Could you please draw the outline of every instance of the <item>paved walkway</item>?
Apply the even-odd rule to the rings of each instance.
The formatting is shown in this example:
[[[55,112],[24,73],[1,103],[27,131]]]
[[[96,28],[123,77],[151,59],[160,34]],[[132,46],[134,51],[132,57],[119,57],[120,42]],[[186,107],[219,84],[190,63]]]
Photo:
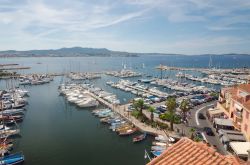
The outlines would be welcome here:
[[[188,125],[180,124],[174,124],[174,130],[180,134],[184,136],[190,137],[191,135],[190,129],[192,128],[196,128],[197,130],[201,131],[204,138],[206,140],[212,145],[215,145],[220,153],[224,154],[228,154],[227,153],[222,145],[219,140],[217,133],[214,130],[215,136],[209,136],[205,135],[202,131],[204,127],[208,127],[213,128],[210,122],[206,120],[201,120],[197,118],[199,112],[204,113],[209,108],[213,106],[215,102],[211,102],[209,103],[203,104],[194,108],[195,109],[191,109],[191,116],[188,121]],[[134,117],[127,111],[128,109],[129,104],[121,105],[115,105],[108,103],[108,102],[92,93],[88,92],[88,94],[92,97],[96,99],[102,104],[108,107],[114,111],[119,114],[133,124],[140,130],[144,132],[146,132],[150,134],[155,135],[162,134],[160,135],[167,136],[172,134],[168,132],[167,131],[168,135],[162,130],[157,129],[143,123],[138,120]],[[151,112],[147,111],[147,110],[143,110],[144,115],[150,119]],[[169,122],[164,121],[156,117],[153,119],[164,123],[169,125]],[[164,104],[166,102],[162,102],[157,104],[153,106],[155,106]]]
[[[133,124],[140,130],[144,132],[146,132],[150,134],[155,135],[162,134],[160,135],[166,136],[165,132],[156,128],[154,128],[141,122],[131,115],[129,113],[127,110],[128,108],[128,104],[124,105],[114,105],[109,103],[103,99],[90,92],[88,92],[88,96],[89,95],[94,98],[98,100],[99,102],[116,112]]]

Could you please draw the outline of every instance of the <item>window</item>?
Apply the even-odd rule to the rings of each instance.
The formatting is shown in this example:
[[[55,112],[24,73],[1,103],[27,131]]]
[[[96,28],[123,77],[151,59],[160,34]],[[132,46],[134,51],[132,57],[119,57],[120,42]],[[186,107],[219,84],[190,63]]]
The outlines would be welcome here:
[[[246,123],[244,126],[244,129],[247,133],[248,126]]]
[[[249,119],[249,113],[250,112],[246,111],[246,119]]]

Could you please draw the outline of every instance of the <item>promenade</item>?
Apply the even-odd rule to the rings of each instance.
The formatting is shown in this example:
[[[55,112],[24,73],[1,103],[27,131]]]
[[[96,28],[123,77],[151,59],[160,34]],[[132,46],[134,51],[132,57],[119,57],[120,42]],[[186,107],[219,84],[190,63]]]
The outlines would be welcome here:
[[[114,105],[109,103],[103,99],[90,92],[87,93],[87,94],[92,97],[99,101],[102,104],[113,110],[115,112],[119,114],[123,117],[130,122],[141,131],[145,132],[149,134],[156,135],[160,134],[164,136],[167,136],[163,130],[160,130],[156,128],[154,128],[141,122],[134,117],[135,116],[130,115],[129,111],[127,111],[128,109],[128,105],[130,104],[120,105]]]

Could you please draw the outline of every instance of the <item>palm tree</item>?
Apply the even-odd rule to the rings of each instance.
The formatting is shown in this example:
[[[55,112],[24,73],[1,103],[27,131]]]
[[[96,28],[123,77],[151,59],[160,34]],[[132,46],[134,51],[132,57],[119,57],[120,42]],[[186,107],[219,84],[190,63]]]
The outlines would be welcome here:
[[[135,110],[136,108],[139,112],[140,116],[142,115],[142,111],[144,107],[144,101],[141,99],[139,99],[139,100],[135,102]]]
[[[183,121],[186,120],[186,114],[190,109],[188,103],[188,101],[184,99],[183,99],[180,105],[180,108],[183,114]]]
[[[190,129],[191,137],[190,136],[191,140],[194,140],[194,135],[195,129],[193,128]]]
[[[151,122],[155,121],[154,120],[154,114],[153,113],[155,112],[155,108],[151,106],[148,107],[148,111],[152,112],[151,113],[150,118],[151,118]]]
[[[173,126],[175,119],[176,113],[175,115],[176,106],[177,108],[176,99],[173,97],[169,97],[166,102],[166,105],[169,113],[170,123],[170,129],[171,131],[175,130],[173,128]]]

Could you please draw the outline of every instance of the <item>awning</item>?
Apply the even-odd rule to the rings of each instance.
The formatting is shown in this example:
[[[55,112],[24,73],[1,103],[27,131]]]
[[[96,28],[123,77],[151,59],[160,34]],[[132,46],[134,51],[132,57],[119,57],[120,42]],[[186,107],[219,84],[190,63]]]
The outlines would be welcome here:
[[[243,109],[240,105],[236,104],[235,103],[235,108],[241,111]]]
[[[248,93],[244,92],[240,92],[240,96],[245,97],[249,95]]]
[[[223,126],[232,126],[233,127],[234,126],[232,120],[228,119],[216,118],[214,120],[215,124]]]
[[[208,112],[210,116],[216,115],[218,114],[222,114],[225,112],[223,110],[219,109],[209,109]]]
[[[239,156],[247,157],[248,155],[247,149],[248,151],[250,148],[250,142],[230,142],[229,144],[236,155],[237,154]]]

